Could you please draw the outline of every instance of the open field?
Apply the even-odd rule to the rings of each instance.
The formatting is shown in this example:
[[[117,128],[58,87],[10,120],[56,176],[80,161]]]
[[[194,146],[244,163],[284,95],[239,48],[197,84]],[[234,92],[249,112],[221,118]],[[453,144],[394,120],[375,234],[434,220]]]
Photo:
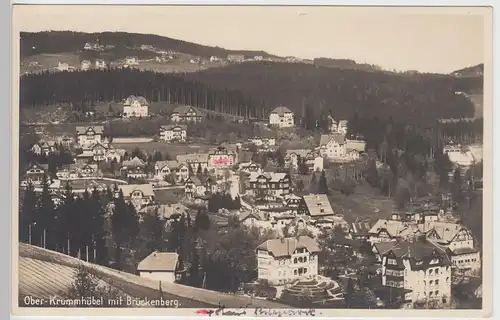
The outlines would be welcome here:
[[[390,218],[393,210],[393,201],[390,199],[380,194],[379,191],[371,187],[364,182],[356,185],[355,192],[348,196],[342,194],[336,191],[331,191],[331,195],[329,197],[331,203],[339,207],[343,213],[344,217],[347,222],[354,222],[358,218],[369,218],[371,219]]]
[[[112,143],[112,147],[119,149],[124,149],[129,153],[138,148],[142,151],[147,153],[152,154],[156,151],[159,151],[163,153],[167,153],[171,156],[174,157],[179,154],[194,153],[202,153],[206,152],[211,148],[217,147],[217,145],[195,144],[169,144],[162,142],[149,142],[145,143],[117,143],[119,144]]]
[[[39,54],[27,57],[23,60],[21,64],[20,69],[21,74],[25,72],[35,72],[50,69],[57,67],[59,62],[63,63],[67,63],[71,66],[80,66],[80,58],[79,54],[70,52],[68,53],[46,54]],[[38,62],[38,66],[34,66],[28,65],[34,62]]]

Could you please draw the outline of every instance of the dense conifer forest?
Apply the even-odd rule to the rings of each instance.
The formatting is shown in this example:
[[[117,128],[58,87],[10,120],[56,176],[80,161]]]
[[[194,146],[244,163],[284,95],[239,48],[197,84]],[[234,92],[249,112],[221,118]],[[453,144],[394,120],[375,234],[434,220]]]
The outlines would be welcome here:
[[[126,69],[95,70],[82,72],[67,72],[32,74],[22,76],[20,86],[20,107],[34,107],[52,104],[87,101],[96,102],[120,101],[131,94],[142,95],[152,102],[168,101],[172,103],[189,104],[202,108],[235,115],[266,119],[270,110],[280,104],[286,105],[300,117],[304,117],[307,108],[315,118],[331,112],[335,117],[351,118],[355,110],[360,116],[369,117],[377,116],[382,119],[407,120],[426,122],[441,118],[473,117],[474,107],[468,98],[455,92],[477,86],[472,79],[459,80],[448,76],[422,75],[412,77],[382,73],[326,68],[316,68],[312,65],[277,63],[246,63],[239,65],[213,69],[192,74],[176,75]]]

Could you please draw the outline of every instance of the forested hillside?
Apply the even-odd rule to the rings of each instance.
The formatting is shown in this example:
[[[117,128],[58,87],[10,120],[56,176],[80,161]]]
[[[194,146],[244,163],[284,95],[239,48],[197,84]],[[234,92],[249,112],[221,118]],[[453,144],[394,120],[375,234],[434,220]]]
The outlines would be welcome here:
[[[312,65],[262,62],[254,62],[213,69],[186,75],[186,78],[205,83],[216,88],[225,88],[241,91],[245,96],[249,95],[258,101],[263,100],[269,105],[285,104],[299,115],[303,115],[303,107],[310,108],[322,113],[330,111],[337,117],[349,118],[356,109],[360,115],[386,118],[391,116],[395,119],[431,119],[455,117],[471,117],[474,113],[473,105],[467,98],[456,94],[457,91],[468,91],[472,88],[482,88],[482,78],[469,78],[459,79],[448,76],[419,74],[412,75],[381,72],[369,72],[349,69],[316,67]]]
[[[20,106],[42,108],[46,105],[70,103],[74,104],[116,101],[121,101],[130,95],[142,95],[151,102],[166,101],[172,103],[187,104],[214,111],[230,114],[255,118],[262,117],[263,112],[267,107],[238,91],[213,88],[197,81],[188,80],[176,75],[129,69],[115,69],[102,71],[96,70],[76,72],[66,72],[31,74],[22,76],[20,80]]]
[[[456,93],[474,86],[479,87],[479,83],[471,78],[459,79],[442,75],[403,75],[328,68],[317,68],[312,65],[279,63],[255,62],[208,70],[192,74],[176,75],[133,70],[116,70],[77,72],[44,73],[37,75],[26,75],[21,78],[20,102],[22,107],[66,102],[97,101],[118,101],[132,94],[142,95],[151,101],[167,101],[176,103],[189,104],[215,111],[258,118],[265,118],[270,110],[280,103],[286,105],[300,117],[305,116],[305,110],[312,111],[314,116],[331,112],[335,117],[350,118],[356,109],[360,116],[386,118],[391,117],[395,120],[429,121],[441,118],[472,117],[475,109],[469,99]]]
[[[256,55],[269,56],[268,53],[261,51],[234,51],[216,47],[205,46],[193,43],[152,34],[143,34],[120,32],[87,33],[67,31],[50,31],[34,33],[21,32],[20,46],[21,50],[21,57],[44,53],[51,53],[74,52],[78,50],[82,50],[86,42],[96,42],[98,38],[100,45],[115,45],[117,49],[129,47],[139,46],[143,44],[150,45],[162,50],[170,50],[196,56],[204,57],[217,56],[224,57],[230,54],[244,54],[252,57]]]

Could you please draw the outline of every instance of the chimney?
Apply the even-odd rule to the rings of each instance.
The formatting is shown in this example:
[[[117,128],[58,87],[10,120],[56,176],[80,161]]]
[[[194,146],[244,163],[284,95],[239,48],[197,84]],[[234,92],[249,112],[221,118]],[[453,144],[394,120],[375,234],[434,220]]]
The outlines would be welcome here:
[[[285,243],[285,238],[283,237],[280,238],[281,243]]]

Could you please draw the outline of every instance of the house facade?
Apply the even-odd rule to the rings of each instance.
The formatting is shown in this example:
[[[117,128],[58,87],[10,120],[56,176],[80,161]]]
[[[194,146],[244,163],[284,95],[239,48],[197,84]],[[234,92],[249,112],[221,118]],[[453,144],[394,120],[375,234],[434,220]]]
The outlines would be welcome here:
[[[83,60],[81,63],[81,70],[85,71],[91,69],[92,65],[91,61],[87,60]]]
[[[148,256],[138,264],[137,270],[140,277],[162,282],[171,283],[181,279],[181,274],[179,268],[180,267],[179,258],[178,254],[174,252],[161,252],[155,251]]]
[[[141,96],[137,96],[131,95],[124,101],[123,106],[123,118],[135,118],[148,117],[148,112],[149,104],[145,98]]]
[[[22,185],[27,185],[30,183],[34,185],[32,186],[40,186],[43,180],[43,176],[48,176],[48,165],[44,164],[35,164],[26,170],[25,174],[25,178],[23,182],[22,181]]]
[[[203,118],[200,112],[195,108],[191,106],[177,106],[173,111],[170,116],[170,118],[172,122],[198,122],[202,121]]]
[[[268,240],[260,245],[256,248],[258,271],[258,279],[266,281],[271,285],[278,284],[285,284],[300,279],[313,279],[317,277],[318,273],[318,254],[320,251],[317,241],[308,236],[300,236],[296,237],[275,239]]]
[[[452,263],[455,268],[465,270],[479,270],[481,267],[481,261],[480,250],[475,247],[474,238],[470,230],[467,228],[459,224],[435,221],[433,221],[424,223],[423,228],[428,240],[442,247],[446,248]]]
[[[279,128],[287,128],[294,127],[294,114],[291,110],[284,106],[280,106],[271,111],[271,112],[269,116],[269,123],[271,126],[275,126]]]
[[[104,132],[104,126],[101,125],[97,126],[76,126],[77,142],[80,148],[89,148],[95,144],[103,142]]]
[[[98,69],[104,69],[108,66],[107,65],[106,61],[101,59],[97,59],[96,61],[95,59],[95,68]]]
[[[137,157],[135,157],[132,159],[127,161],[123,161],[122,166],[120,170],[122,174],[128,178],[146,178],[147,174],[146,173],[146,163],[142,160]]]
[[[94,145],[93,145],[91,149],[93,154],[93,160],[97,162],[106,160],[106,157],[107,149],[103,144],[99,143],[98,143]]]
[[[187,126],[185,125],[164,125],[160,127],[160,140],[166,142],[185,142],[187,138]]]
[[[319,148],[321,156],[328,159],[337,160],[342,160],[346,158],[346,140],[344,135],[340,133],[334,133],[327,135],[321,135]]]
[[[236,153],[223,146],[220,146],[210,152],[208,156],[208,169],[214,169],[229,168],[233,166],[237,161],[236,157]]]
[[[275,173],[265,172],[263,173],[251,173],[249,179],[249,183],[248,192],[254,195],[258,200],[271,201],[281,200],[287,197],[291,192],[291,180],[289,175],[285,173]]]
[[[185,192],[185,196],[188,198],[192,198],[198,196],[203,196],[207,190],[206,187],[202,181],[196,176],[190,176],[192,177],[188,177],[184,183]]]
[[[138,57],[134,56],[129,56],[125,58],[125,64],[131,66],[139,65],[139,61]]]
[[[405,300],[408,302],[407,307],[411,307],[417,304],[436,304],[440,306],[444,306],[449,305],[451,298],[451,262],[445,252],[437,246],[430,242],[418,239],[404,241],[397,244],[382,255],[382,285],[389,287],[407,289],[408,291],[405,296]]]
[[[184,163],[188,165],[188,167],[192,168],[193,173],[197,173],[200,169],[202,173],[203,172],[208,168],[208,164],[209,154],[207,153],[193,153],[189,154],[179,154],[176,156],[176,160],[180,163]]]
[[[154,198],[154,193],[153,188],[151,184],[130,184],[126,185],[120,185],[119,188],[123,193],[125,201],[134,205],[138,209],[153,204]]]

